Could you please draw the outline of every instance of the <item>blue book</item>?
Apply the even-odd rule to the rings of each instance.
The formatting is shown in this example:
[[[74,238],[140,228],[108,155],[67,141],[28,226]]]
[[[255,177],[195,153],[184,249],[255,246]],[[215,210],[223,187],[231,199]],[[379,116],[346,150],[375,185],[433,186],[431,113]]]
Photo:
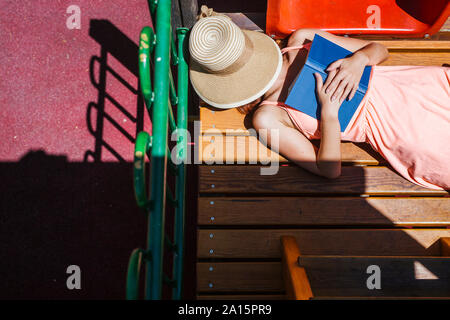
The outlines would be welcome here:
[[[317,101],[315,92],[316,82],[315,78],[313,74],[317,72],[321,74],[323,80],[325,81],[328,75],[326,71],[327,67],[332,63],[337,60],[350,56],[352,52],[316,34],[312,43],[306,62],[304,66],[291,87],[286,102],[286,104],[316,119],[320,120],[320,108]],[[342,132],[344,132],[363,98],[368,88],[372,67],[366,66],[359,84],[357,91],[352,99],[349,101],[345,99],[339,110],[338,116]]]

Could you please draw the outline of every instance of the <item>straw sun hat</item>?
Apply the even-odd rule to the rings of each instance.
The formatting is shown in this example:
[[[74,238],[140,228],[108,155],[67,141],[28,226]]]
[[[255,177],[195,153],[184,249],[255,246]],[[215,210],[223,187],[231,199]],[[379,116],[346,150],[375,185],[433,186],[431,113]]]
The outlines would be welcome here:
[[[194,89],[201,99],[212,106],[225,109],[241,106],[251,102],[260,97],[273,85],[281,70],[282,60],[280,49],[272,39],[266,35],[257,31],[242,30],[227,17],[216,13],[210,9],[209,16],[200,16],[200,20],[192,28],[189,41],[189,49],[191,58],[190,65],[190,78]]]

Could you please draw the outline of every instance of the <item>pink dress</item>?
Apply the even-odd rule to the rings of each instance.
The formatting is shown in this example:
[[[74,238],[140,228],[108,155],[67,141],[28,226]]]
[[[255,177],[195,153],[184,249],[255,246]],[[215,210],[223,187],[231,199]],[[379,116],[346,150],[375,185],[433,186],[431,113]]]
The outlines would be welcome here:
[[[450,189],[450,68],[434,66],[373,66],[369,87],[364,98],[357,109],[345,132],[341,132],[341,139],[345,141],[360,142],[367,142],[388,161],[393,168],[405,178],[414,183],[424,187],[437,190]],[[277,105],[286,110],[296,127],[309,139],[320,139],[319,121],[281,102],[269,101],[265,100],[261,104]],[[290,47],[282,49],[282,53],[295,49],[303,47]]]

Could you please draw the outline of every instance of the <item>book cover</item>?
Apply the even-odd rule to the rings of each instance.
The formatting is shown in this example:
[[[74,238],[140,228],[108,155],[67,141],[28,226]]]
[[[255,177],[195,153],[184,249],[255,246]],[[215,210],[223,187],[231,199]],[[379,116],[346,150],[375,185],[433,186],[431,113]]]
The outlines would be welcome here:
[[[316,85],[316,81],[313,74],[317,72],[321,74],[323,80],[325,81],[328,75],[326,68],[335,61],[350,56],[352,52],[316,34],[314,38],[305,64],[297,78],[292,85],[285,103],[290,106],[310,116],[320,120],[320,107],[317,102],[315,90]],[[360,81],[358,89],[354,96],[350,101],[344,100],[339,110],[338,116],[341,128],[341,132],[344,132],[363,98],[368,88],[372,66],[366,66]]]

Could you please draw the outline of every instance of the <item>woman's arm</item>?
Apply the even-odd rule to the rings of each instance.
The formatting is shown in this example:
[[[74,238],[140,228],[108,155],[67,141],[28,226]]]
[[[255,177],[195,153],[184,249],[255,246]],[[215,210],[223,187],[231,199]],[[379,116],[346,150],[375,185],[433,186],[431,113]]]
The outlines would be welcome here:
[[[386,59],[388,55],[387,49],[383,45],[365,40],[348,37],[338,36],[322,30],[318,29],[299,29],[292,33],[288,41],[288,46],[302,45],[306,40],[313,41],[315,34],[317,34],[341,46],[350,51],[355,52],[369,45],[377,48],[376,50],[382,55],[378,57],[373,57],[374,59],[370,65],[374,65],[380,63]]]
[[[316,72],[316,93],[318,101],[321,106],[321,143],[318,151],[310,141],[297,129],[292,126],[286,125],[286,122],[290,122],[287,114],[281,108],[272,106],[262,106],[256,110],[253,116],[253,126],[260,133],[259,137],[260,141],[269,146],[274,150],[312,173],[332,179],[340,176],[341,172],[341,152],[340,148],[341,144],[340,124],[338,118],[338,111],[341,104],[336,100],[331,102],[331,95],[326,93],[322,79],[320,75]],[[267,130],[265,134],[261,134],[261,129]]]
[[[347,97],[350,101],[355,94],[359,84],[359,82],[364,71],[365,66],[379,64],[388,58],[388,50],[382,45],[377,43],[364,40],[338,36],[329,33],[318,29],[299,29],[292,34],[288,42],[288,46],[302,45],[307,40],[313,41],[315,33],[345,48],[350,51],[354,52],[352,56],[347,58],[338,60],[331,64],[327,69],[329,74],[324,85],[327,92],[331,93],[332,101],[337,99],[342,103]]]
[[[322,140],[319,150],[292,124],[287,113],[282,109],[276,106],[264,105],[257,108],[253,116],[253,125],[259,134],[259,140],[274,151],[278,152],[291,161],[303,168],[317,175],[329,178],[337,178],[340,174],[341,159],[340,152],[340,126],[338,121],[331,121],[332,113],[328,114],[323,113],[322,117],[326,117],[330,120],[321,124],[322,136]]]
[[[315,73],[314,75],[316,79],[316,93],[318,101],[321,107],[321,122],[320,120],[321,140],[320,147],[317,156],[317,167],[327,176],[333,178],[340,176],[341,172],[341,152],[340,148],[341,144],[340,124],[338,118],[338,111],[341,104],[338,100],[332,101],[330,92],[327,95],[322,78],[319,73]]]

